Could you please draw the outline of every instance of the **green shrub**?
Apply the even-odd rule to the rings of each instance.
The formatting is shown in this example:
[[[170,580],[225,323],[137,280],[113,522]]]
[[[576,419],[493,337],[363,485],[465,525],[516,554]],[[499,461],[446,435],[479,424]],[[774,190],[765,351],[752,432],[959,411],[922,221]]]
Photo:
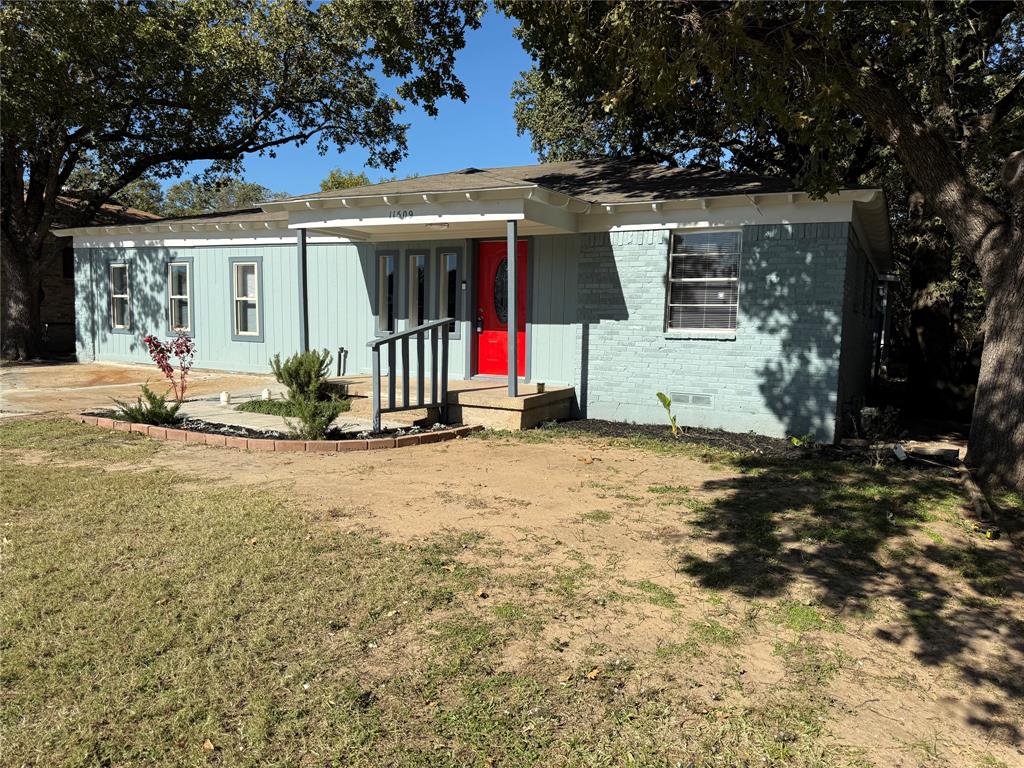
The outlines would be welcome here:
[[[117,407],[116,414],[118,418],[126,421],[157,426],[176,423],[178,419],[177,415],[182,404],[178,402],[168,403],[166,395],[154,393],[145,383],[141,388],[141,396],[133,403],[116,400],[113,401]]]
[[[320,440],[324,439],[336,415],[334,409],[327,407],[330,403],[319,402],[310,399],[300,398],[291,400],[291,411],[298,420],[285,419],[291,431],[298,439],[311,440]]]
[[[269,362],[277,381],[287,387],[289,399],[294,400],[305,399],[314,401],[321,399],[332,358],[331,354],[325,349],[320,352],[313,350],[292,355],[282,362],[278,353]]]
[[[295,401],[286,399],[264,400],[256,399],[240,403],[234,408],[238,411],[286,417],[298,417]],[[350,410],[351,403],[349,399],[339,397],[318,401],[316,405],[326,413],[331,413],[333,419],[339,414]]]

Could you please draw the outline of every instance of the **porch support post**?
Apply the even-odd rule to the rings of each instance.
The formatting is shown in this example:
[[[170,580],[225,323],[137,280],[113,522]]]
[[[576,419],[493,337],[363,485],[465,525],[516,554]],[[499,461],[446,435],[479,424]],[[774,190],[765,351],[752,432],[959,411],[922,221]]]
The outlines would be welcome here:
[[[508,349],[508,397],[518,397],[517,363],[518,359],[517,308],[518,287],[517,252],[517,220],[507,220],[507,327]]]
[[[300,317],[299,340],[299,352],[305,352],[309,350],[309,323],[308,300],[308,280],[307,257],[306,229],[301,228],[297,230],[297,256],[299,275],[299,309]]]

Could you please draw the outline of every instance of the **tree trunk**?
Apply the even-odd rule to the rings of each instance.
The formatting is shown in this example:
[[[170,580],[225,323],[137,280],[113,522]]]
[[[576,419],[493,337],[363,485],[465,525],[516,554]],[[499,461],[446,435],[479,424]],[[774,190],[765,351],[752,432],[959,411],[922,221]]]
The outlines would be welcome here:
[[[16,242],[5,236],[3,240],[2,267],[4,285],[2,315],[2,341],[0,345],[0,352],[9,359],[25,360],[42,353],[42,329],[40,307],[41,277],[37,268],[42,262],[43,254],[30,253],[30,246]]]
[[[901,93],[898,84],[868,75],[863,82],[852,78],[847,83],[856,106],[873,130],[893,148],[900,162],[964,253],[969,254],[979,270],[988,299],[986,311],[986,332],[969,442],[968,458],[983,480],[1024,490],[1024,235],[1015,223],[1010,211],[1004,209],[971,180],[957,154],[941,131],[917,112]],[[1004,168],[1004,182],[1011,191],[1012,206],[1024,199],[1024,153],[1014,153]]]
[[[1006,255],[1017,267],[999,289],[991,292],[986,314],[986,331],[971,427],[967,464],[975,469],[984,482],[1024,490],[1024,249],[1018,245],[1016,252]]]

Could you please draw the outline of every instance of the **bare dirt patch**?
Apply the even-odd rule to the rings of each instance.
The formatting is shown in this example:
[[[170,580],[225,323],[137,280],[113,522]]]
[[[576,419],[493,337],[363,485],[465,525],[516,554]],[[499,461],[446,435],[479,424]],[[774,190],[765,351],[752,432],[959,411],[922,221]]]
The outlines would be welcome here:
[[[63,364],[7,365],[0,369],[0,412],[65,413],[112,406],[112,399],[133,399],[138,396],[140,385],[147,382],[159,392],[165,379],[155,367],[146,365],[120,365],[93,363],[89,364],[68,363]],[[274,378],[267,376],[225,373],[196,369],[190,374],[189,397],[215,394],[222,391],[258,393],[263,387],[274,385]]]
[[[559,437],[531,444],[523,439],[468,440],[392,451],[324,455],[240,453],[210,447],[166,444],[137,462],[137,468],[183,471],[199,490],[220,487],[255,498],[269,489],[311,513],[314,525],[366,535],[367,531],[416,552],[445,542],[423,558],[430,568],[458,577],[459,589],[427,625],[400,622],[402,608],[382,614],[388,629],[361,641],[368,660],[356,669],[361,689],[381,706],[401,707],[401,697],[385,701],[387,686],[420,686],[414,668],[434,647],[457,659],[487,658],[486,680],[535,681],[520,689],[533,719],[516,728],[553,728],[593,716],[599,701],[630,723],[636,716],[669,730],[647,732],[651,744],[679,738],[711,765],[1011,766],[1021,763],[1024,713],[1024,569],[1012,540],[983,541],[963,524],[957,486],[946,476],[807,459],[754,457],[709,465],[678,452],[612,446],[600,441]]]

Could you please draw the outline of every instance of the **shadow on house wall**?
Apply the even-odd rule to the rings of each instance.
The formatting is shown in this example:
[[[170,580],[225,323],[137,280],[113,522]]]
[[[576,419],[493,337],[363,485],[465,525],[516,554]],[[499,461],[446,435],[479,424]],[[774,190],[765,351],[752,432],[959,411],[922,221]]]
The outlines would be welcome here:
[[[818,439],[831,439],[836,419],[847,227],[843,224],[744,227],[743,231],[738,326],[735,338],[666,338],[665,318],[668,254],[668,231],[587,235],[581,242],[576,297],[579,304],[570,321],[580,324],[578,388],[582,413],[616,410],[627,420],[660,422],[665,416],[654,394],[659,391],[706,393],[715,399],[713,408],[677,408],[680,423],[801,436],[812,432]],[[561,322],[558,315],[540,321]]]

